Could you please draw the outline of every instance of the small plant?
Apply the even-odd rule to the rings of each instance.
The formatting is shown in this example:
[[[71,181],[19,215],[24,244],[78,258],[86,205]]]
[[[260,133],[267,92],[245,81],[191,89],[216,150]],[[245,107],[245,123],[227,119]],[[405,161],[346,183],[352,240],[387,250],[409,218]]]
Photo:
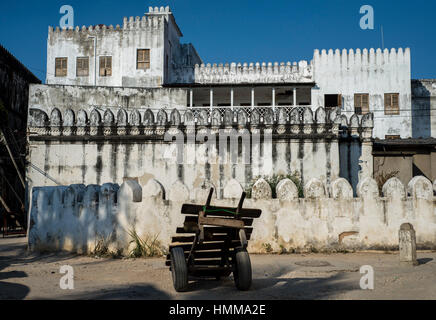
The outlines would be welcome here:
[[[262,246],[266,252],[267,253],[271,253],[273,251],[272,247],[270,243],[263,243]]]
[[[252,180],[250,184],[246,187],[245,191],[248,198],[252,198],[251,197],[252,188],[258,179],[263,178],[270,185],[272,192],[272,197],[273,199],[277,198],[276,189],[279,182],[285,179],[290,179],[296,186],[298,190],[299,198],[304,198],[304,187],[298,172],[293,172],[295,173],[284,175],[261,176],[258,176]]]
[[[388,180],[398,175],[399,171],[393,171],[385,173],[383,172],[382,172],[376,176],[376,179],[375,179],[378,185],[379,189],[379,193],[382,194],[382,191],[383,187]]]
[[[92,251],[92,255],[99,256],[104,256],[108,254],[109,250],[107,245],[104,240],[105,239],[99,239],[96,244],[94,250]]]
[[[90,253],[92,255],[98,257],[103,257],[118,258],[122,256],[122,250],[117,248],[114,252],[109,249],[109,245],[112,239],[112,235],[110,235],[106,237],[99,235],[94,248]]]
[[[165,254],[164,250],[162,248],[160,241],[158,240],[159,234],[153,237],[147,236],[145,238],[141,238],[138,234],[134,228],[129,231],[129,234],[132,239],[130,242],[135,244],[135,246],[130,253],[130,257],[138,258],[143,257],[152,257],[159,256]]]

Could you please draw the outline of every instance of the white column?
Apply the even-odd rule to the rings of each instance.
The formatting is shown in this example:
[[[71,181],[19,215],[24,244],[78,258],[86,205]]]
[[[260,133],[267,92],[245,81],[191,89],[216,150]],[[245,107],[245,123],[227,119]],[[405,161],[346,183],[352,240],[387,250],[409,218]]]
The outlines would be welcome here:
[[[297,90],[294,86],[293,91],[293,106],[295,107],[297,104],[297,98],[296,96]]]
[[[231,108],[233,111],[234,101],[234,91],[233,86],[230,91],[230,102]]]
[[[214,93],[213,88],[210,88],[210,109],[212,109],[213,103],[213,95]]]
[[[193,89],[190,89],[189,93],[190,95],[190,103],[189,104],[192,109],[193,105]]]
[[[251,90],[251,106],[253,109],[254,105],[254,87],[252,87]]]
[[[275,88],[272,88],[272,106],[274,109],[275,105]]]

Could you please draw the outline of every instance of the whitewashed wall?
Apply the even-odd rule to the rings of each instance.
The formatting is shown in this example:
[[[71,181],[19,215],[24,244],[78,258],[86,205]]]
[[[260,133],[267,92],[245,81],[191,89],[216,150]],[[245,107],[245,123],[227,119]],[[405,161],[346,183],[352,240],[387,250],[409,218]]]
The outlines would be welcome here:
[[[143,16],[124,18],[122,25],[110,26],[100,25],[70,29],[49,28],[47,44],[47,69],[46,84],[87,85],[129,87],[158,87],[170,80],[165,78],[165,70],[169,66],[170,71],[179,75],[172,80],[176,82],[185,82],[193,79],[194,63],[201,63],[201,60],[192,45],[188,45],[192,50],[187,49],[186,45],[180,44],[179,40],[181,33],[175,31],[178,27],[168,7],[149,8],[149,13]],[[137,49],[150,49],[150,69],[140,70],[136,69]],[[99,56],[112,56],[112,76],[99,77]],[[56,57],[68,57],[68,77],[55,77],[55,61]],[[76,57],[89,57],[89,76],[81,77],[76,76]],[[174,72],[180,68],[186,71],[183,76],[178,72]],[[164,57],[169,54],[168,66]],[[190,57],[189,61],[185,59],[188,55]],[[171,40],[171,50],[169,48]]]
[[[317,86],[312,92],[312,103],[315,108],[324,104],[324,94],[342,94],[344,113],[354,113],[354,94],[361,93],[369,93],[369,104],[370,112],[374,113],[374,137],[384,139],[386,135],[399,135],[403,138],[412,138],[412,132],[411,73],[410,48],[387,50],[375,49],[337,50],[315,50],[313,60],[313,78]],[[400,111],[400,116],[384,114],[384,93],[400,93],[399,103]]]
[[[436,249],[436,199],[433,194],[433,183],[422,177],[416,177],[408,185],[406,189],[396,177],[388,181],[383,188],[383,197],[380,197],[376,182],[370,178],[363,179],[358,185],[358,198],[353,198],[351,186],[343,179],[336,180],[328,191],[321,181],[313,179],[305,185],[305,199],[298,199],[296,186],[289,180],[283,180],[277,187],[278,199],[271,199],[271,188],[262,178],[253,186],[252,199],[246,199],[244,207],[262,209],[262,216],[254,222],[254,229],[248,250],[255,253],[264,252],[270,246],[275,252],[286,251],[361,249],[395,249],[398,245],[398,231],[402,223],[408,222],[413,224],[417,233],[418,247]],[[134,181],[128,181],[119,186],[115,184],[95,185],[74,185],[67,187],[45,187],[33,189],[30,213],[29,245],[32,250],[63,250],[82,253],[92,252],[98,242],[104,240],[111,251],[120,251],[127,255],[132,248],[128,231],[134,227],[141,237],[157,236],[163,249],[167,248],[177,227],[183,226],[184,216],[179,213],[183,202],[204,203],[209,189],[200,187],[190,190],[180,181],[165,189],[156,179],[149,179],[140,185]],[[225,199],[219,200],[213,199],[213,205],[236,206],[242,189],[238,181],[232,180],[225,186]],[[164,194],[168,194],[169,200],[164,201]],[[188,200],[194,194],[195,200]]]

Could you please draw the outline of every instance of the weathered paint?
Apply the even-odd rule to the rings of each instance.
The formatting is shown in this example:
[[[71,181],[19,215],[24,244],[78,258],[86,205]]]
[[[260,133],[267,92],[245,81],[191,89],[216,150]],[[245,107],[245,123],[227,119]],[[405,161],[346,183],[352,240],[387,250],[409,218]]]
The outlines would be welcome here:
[[[271,187],[262,178],[253,187],[253,199],[245,200],[244,207],[262,209],[262,216],[253,223],[254,230],[250,242],[249,251],[255,253],[264,252],[269,245],[275,252],[302,250],[389,249],[398,249],[398,232],[402,223],[412,223],[415,227],[418,248],[436,249],[436,198],[427,190],[431,183],[421,176],[408,183],[410,197],[406,197],[405,188],[399,180],[388,181],[383,189],[384,197],[378,196],[378,186],[369,178],[358,187],[359,198],[353,198],[350,184],[343,178],[332,182],[333,196],[329,198],[324,184],[319,179],[312,179],[305,185],[306,199],[296,199],[297,189],[289,179],[277,186],[278,199],[271,199]],[[132,248],[128,231],[135,228],[141,237],[157,237],[163,250],[167,249],[176,228],[183,225],[184,217],[180,212],[181,205],[189,199],[189,193],[198,195],[191,202],[204,203],[207,196],[207,188],[198,187],[190,190],[183,183],[178,182],[164,189],[156,179],[149,179],[141,182],[142,186],[135,181],[127,181],[121,185],[107,184],[100,186],[73,185],[68,187],[50,187],[34,188],[30,218],[29,243],[30,250],[64,250],[83,253],[92,252],[98,242],[103,241],[111,251],[120,251],[127,255]],[[217,200],[214,195],[212,203],[216,205],[236,207],[242,189],[237,181],[230,181],[224,189],[225,199]],[[164,194],[169,194],[169,200],[164,200]]]

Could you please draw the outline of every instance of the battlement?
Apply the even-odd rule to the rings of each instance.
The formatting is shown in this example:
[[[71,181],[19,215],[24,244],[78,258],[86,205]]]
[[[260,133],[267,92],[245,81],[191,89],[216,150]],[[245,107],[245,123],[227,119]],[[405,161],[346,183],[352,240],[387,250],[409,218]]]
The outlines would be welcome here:
[[[135,30],[142,30],[159,29],[164,27],[166,20],[164,16],[149,15],[145,15],[141,17],[138,16],[134,17],[132,16],[128,18],[124,16],[122,27],[118,23],[115,27],[112,25],[106,26],[105,24],[86,27],[86,26],[71,28],[61,28],[58,26],[54,28],[51,26],[49,26],[49,36],[56,35],[67,35],[93,34],[91,35],[100,34],[104,34],[108,32],[115,32]]]
[[[328,51],[325,49],[320,50],[315,48],[314,53],[314,59],[313,57],[314,64],[328,64],[333,66],[342,65],[343,68],[350,67],[354,65],[362,65],[362,66],[391,64],[392,65],[402,65],[406,64],[410,65],[410,48],[402,49],[404,48],[395,49],[395,48],[383,50],[379,48],[378,49],[370,48],[369,50],[365,48],[366,49],[349,49],[337,50],[329,49]]]
[[[268,62],[247,63],[213,64],[203,64],[195,66],[195,83],[272,83],[291,82],[312,82],[312,66],[305,61],[298,62],[276,63]]]
[[[163,7],[164,6],[158,7],[151,7],[150,5],[148,14],[172,14],[171,10],[169,6]]]

